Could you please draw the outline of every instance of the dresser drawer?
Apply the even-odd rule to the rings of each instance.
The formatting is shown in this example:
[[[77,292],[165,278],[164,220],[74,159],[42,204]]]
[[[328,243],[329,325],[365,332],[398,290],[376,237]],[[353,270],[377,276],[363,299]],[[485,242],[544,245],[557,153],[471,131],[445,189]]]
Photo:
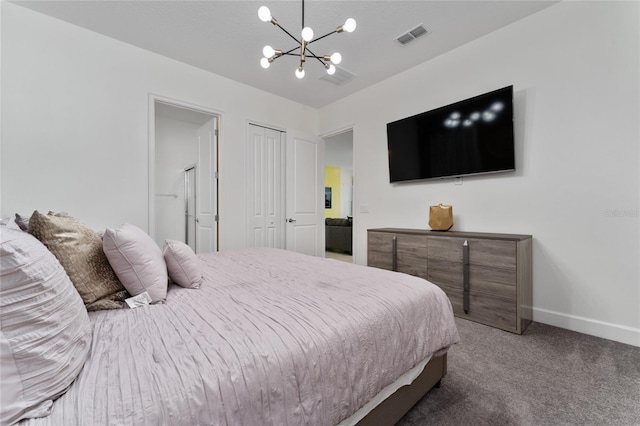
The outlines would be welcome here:
[[[461,264],[463,259],[463,244],[466,239],[447,237],[427,237],[427,253],[429,261],[444,261]]]
[[[427,236],[411,235],[397,235],[397,251],[398,255],[421,258],[426,260],[427,254]]]
[[[480,265],[489,266],[495,268],[501,268],[516,269],[516,242],[512,241],[491,240],[477,239],[468,239],[469,249],[469,261],[471,265]]]
[[[516,297],[516,284],[517,280],[516,273],[516,269],[496,268],[480,265],[475,265],[471,264],[469,268],[469,288],[471,294],[480,293],[498,296],[511,299],[515,301]]]
[[[396,253],[397,263],[397,271],[427,279],[427,240],[426,236],[412,235],[397,235],[397,249]]]
[[[471,294],[480,293],[498,296],[515,300],[516,296],[516,269],[495,268],[479,265],[469,265],[469,289]],[[462,260],[458,263],[428,259],[428,271],[426,279],[436,284],[462,290],[464,277],[463,266]]]
[[[368,232],[368,241],[367,262],[368,266],[376,267],[382,269],[393,270],[393,233]]]
[[[472,293],[470,297],[470,309],[468,314],[460,314],[461,317],[470,319],[501,328],[513,331],[517,330],[517,305],[515,299],[509,299],[478,293],[474,294]]]
[[[435,260],[430,257],[429,256],[427,266],[427,280],[439,285],[460,289],[462,292],[463,286],[463,268],[462,259],[458,262],[452,262],[441,260]]]
[[[478,293],[470,295],[470,308],[468,313],[465,313],[463,307],[463,290],[459,289],[455,289],[447,286],[438,286],[443,290],[450,300],[454,314],[459,317],[479,322],[511,331],[516,331],[517,327],[516,303],[516,299],[509,299]]]
[[[512,241],[490,240],[482,239],[447,237],[428,237],[427,248],[427,253],[430,260],[441,260],[453,262],[462,262],[463,258],[463,248],[465,240],[469,247],[469,260],[470,264],[490,266],[500,268],[505,268],[516,269],[516,242]]]
[[[368,231],[368,250],[372,250],[386,253],[391,255],[392,251],[393,240],[394,234],[390,233],[378,232],[374,232]]]

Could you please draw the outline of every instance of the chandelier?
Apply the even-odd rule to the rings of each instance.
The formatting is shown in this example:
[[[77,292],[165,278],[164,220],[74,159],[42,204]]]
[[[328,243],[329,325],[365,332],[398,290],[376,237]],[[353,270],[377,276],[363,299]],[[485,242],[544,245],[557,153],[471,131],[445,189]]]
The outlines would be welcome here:
[[[337,52],[330,55],[326,55],[318,56],[309,49],[309,45],[315,42],[335,33],[352,32],[356,29],[356,21],[351,18],[347,19],[344,24],[339,26],[335,30],[314,39],[314,33],[312,29],[305,25],[304,0],[302,0],[302,24],[301,39],[297,38],[279,24],[276,19],[272,16],[268,7],[264,6],[260,7],[258,11],[259,18],[264,22],[270,22],[282,30],[298,44],[291,49],[286,51],[275,49],[268,45],[263,48],[263,57],[260,62],[261,66],[266,69],[275,60],[283,56],[295,56],[299,57],[299,65],[295,71],[296,78],[302,79],[305,74],[304,65],[307,58],[313,58],[319,61],[330,75],[334,74],[336,70],[335,66],[341,62],[342,58],[341,54]]]

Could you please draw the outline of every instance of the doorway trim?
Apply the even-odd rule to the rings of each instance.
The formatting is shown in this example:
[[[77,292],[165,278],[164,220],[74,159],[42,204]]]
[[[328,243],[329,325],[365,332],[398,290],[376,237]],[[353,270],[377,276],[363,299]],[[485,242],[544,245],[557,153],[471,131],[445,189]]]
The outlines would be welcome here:
[[[354,124],[351,124],[323,133],[319,135],[320,138],[325,139],[329,138],[351,131],[355,134],[356,125]]]
[[[218,139],[217,148],[218,170],[220,163],[220,142],[222,138],[224,126],[222,125],[223,119],[223,112],[214,108],[149,92],[148,97],[148,227],[147,232],[150,237],[155,240],[156,234],[155,230],[156,226],[155,216],[156,212],[155,193],[155,175],[156,137],[155,106],[156,102],[177,108],[190,110],[214,116],[218,118]],[[219,210],[219,187],[218,185],[218,212]],[[220,228],[217,233],[219,239]],[[218,227],[220,222],[218,220]]]

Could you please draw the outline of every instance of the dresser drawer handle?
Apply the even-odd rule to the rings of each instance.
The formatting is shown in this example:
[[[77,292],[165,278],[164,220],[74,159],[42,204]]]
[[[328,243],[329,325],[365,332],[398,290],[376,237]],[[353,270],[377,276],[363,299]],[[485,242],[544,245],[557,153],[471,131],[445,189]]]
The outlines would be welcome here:
[[[469,245],[466,239],[463,244],[463,309],[466,315],[468,314],[470,309],[470,303],[469,299],[470,295],[469,270]]]

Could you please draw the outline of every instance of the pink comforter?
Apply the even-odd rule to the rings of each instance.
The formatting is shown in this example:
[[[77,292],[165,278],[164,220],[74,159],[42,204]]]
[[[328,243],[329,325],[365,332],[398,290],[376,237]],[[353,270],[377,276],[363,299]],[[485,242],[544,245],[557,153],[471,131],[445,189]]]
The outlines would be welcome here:
[[[200,256],[206,278],[201,288],[196,290],[170,286],[166,303],[132,310],[90,312],[93,329],[93,343],[90,358],[69,391],[55,402],[52,416],[28,421],[24,424],[90,425],[334,425],[350,416],[383,388],[431,354],[445,350],[459,339],[448,298],[439,288],[421,279],[406,275],[273,249],[244,249]]]

